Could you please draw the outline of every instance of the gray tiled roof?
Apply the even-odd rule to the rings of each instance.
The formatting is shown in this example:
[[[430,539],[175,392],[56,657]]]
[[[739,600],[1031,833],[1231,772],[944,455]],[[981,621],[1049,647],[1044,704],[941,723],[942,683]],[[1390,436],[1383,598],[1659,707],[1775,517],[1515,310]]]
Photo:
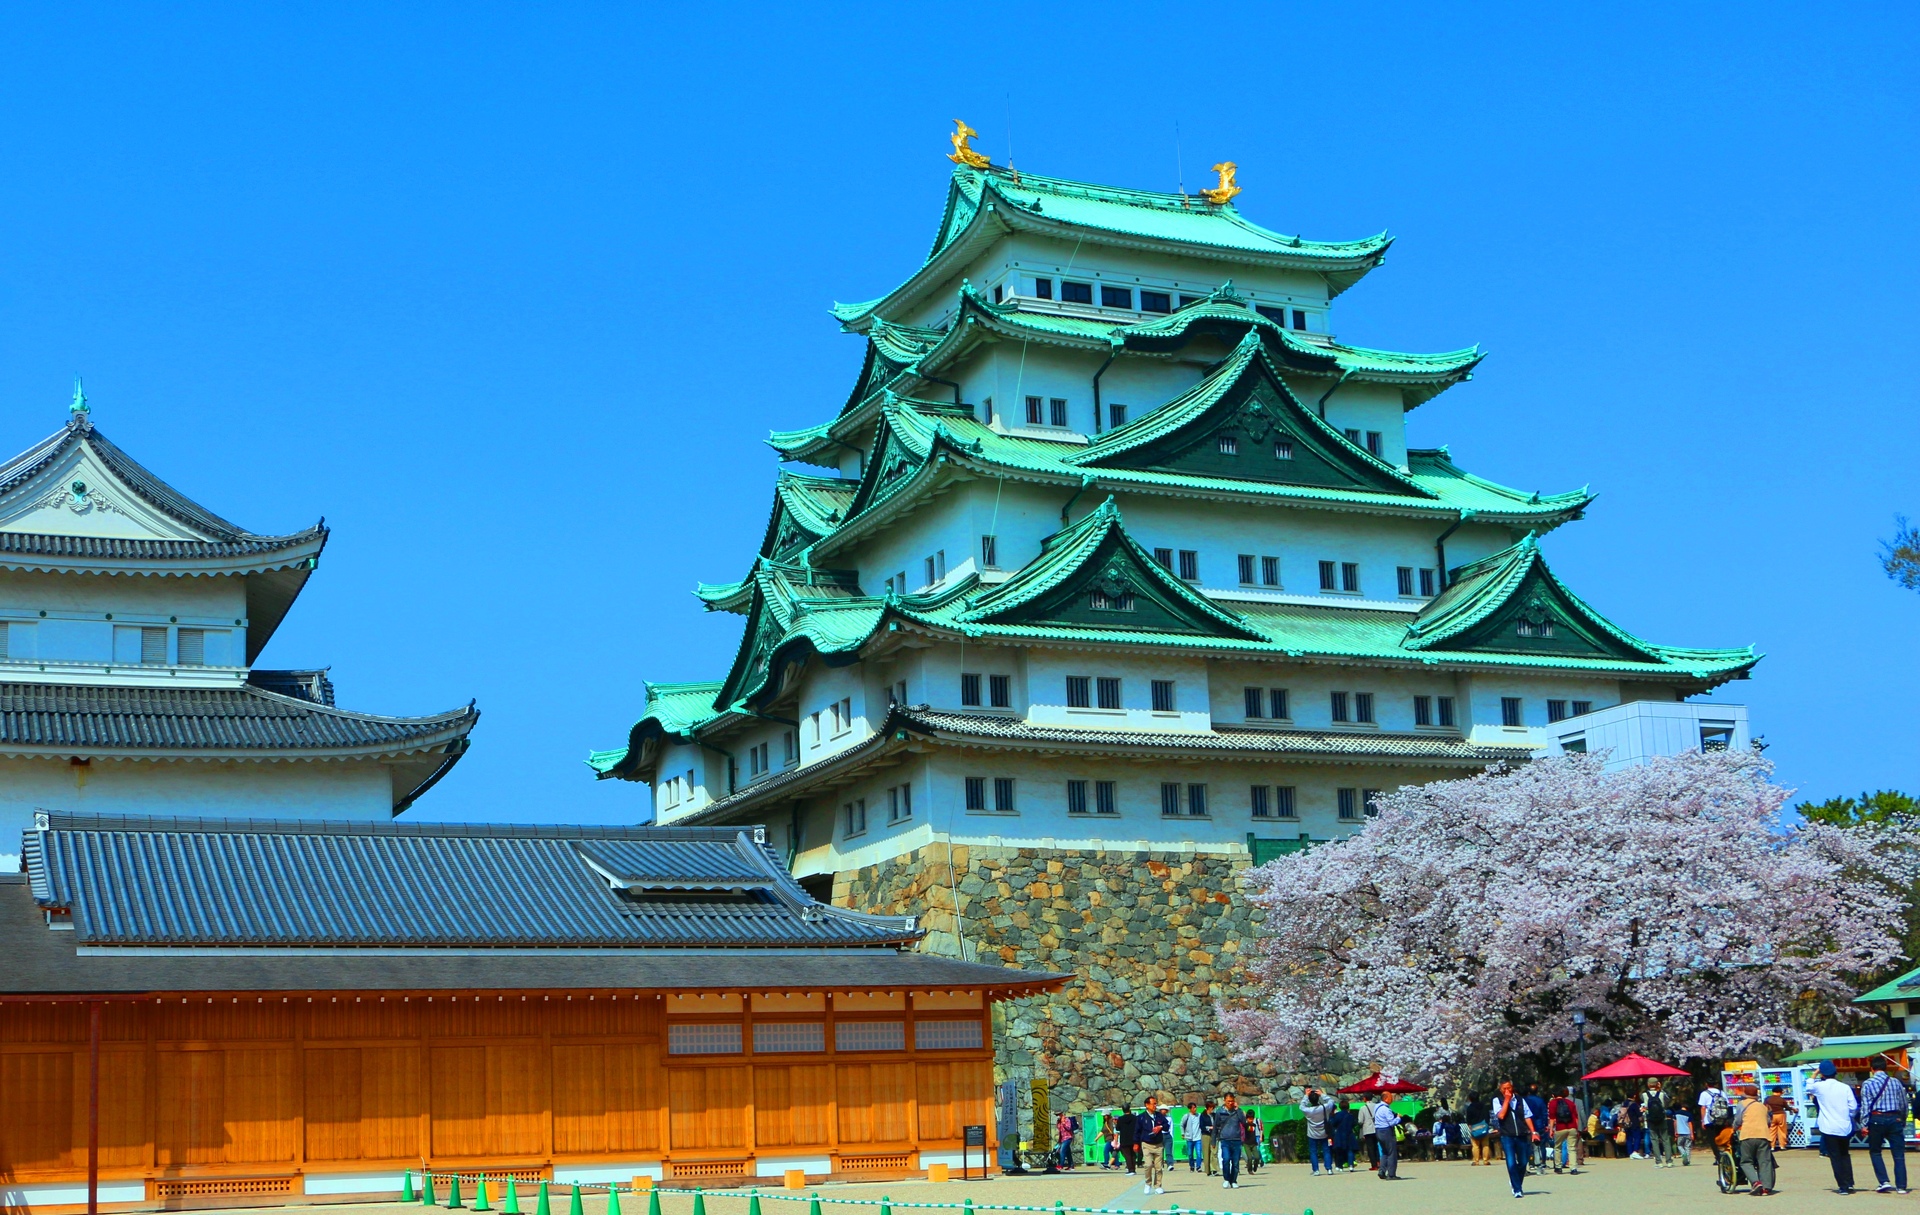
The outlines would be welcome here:
[[[116,752],[139,755],[330,753],[371,755],[453,746],[463,741],[480,716],[473,705],[426,717],[389,717],[351,712],[249,686],[230,688],[128,687],[0,683],[0,753],[45,752]]]
[[[133,561],[203,560],[243,557],[268,557],[275,553],[301,548],[326,539],[326,528],[317,526],[298,533],[272,537],[246,537],[215,541],[144,539],[0,532],[0,556],[40,557],[73,561],[104,560]]]
[[[448,827],[48,815],[45,828],[26,832],[22,859],[40,905],[69,913],[77,942],[89,946],[414,948],[747,948],[898,947],[922,935],[910,918],[867,916],[814,903],[768,850],[737,829]],[[622,891],[587,863],[587,851],[618,852],[623,846],[655,872]]]

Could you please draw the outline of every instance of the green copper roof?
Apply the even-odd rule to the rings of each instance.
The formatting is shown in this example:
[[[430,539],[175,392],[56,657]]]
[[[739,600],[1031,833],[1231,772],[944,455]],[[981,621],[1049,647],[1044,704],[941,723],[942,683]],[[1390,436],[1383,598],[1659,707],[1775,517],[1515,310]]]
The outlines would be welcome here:
[[[1894,1001],[1920,1001],[1920,969],[1915,969],[1856,997],[1853,1003],[1868,1003]]]
[[[830,445],[831,435],[831,424],[824,423],[819,425],[784,431],[769,432],[768,443],[785,458],[802,458],[802,453],[815,454],[820,447]]]
[[[712,704],[721,686],[719,682],[690,682],[686,683],[645,683],[646,706],[642,717],[631,730],[628,747],[591,752],[587,762],[600,778],[611,775],[632,753],[636,753],[645,739],[667,736],[689,739],[693,730],[719,715]]]

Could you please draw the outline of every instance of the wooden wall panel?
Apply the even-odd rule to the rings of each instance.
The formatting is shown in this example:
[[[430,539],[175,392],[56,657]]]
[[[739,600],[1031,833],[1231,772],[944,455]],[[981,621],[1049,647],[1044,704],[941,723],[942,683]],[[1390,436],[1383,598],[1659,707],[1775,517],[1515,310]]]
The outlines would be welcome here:
[[[77,1115],[84,1136],[85,1094],[81,1089],[79,1109],[75,1109],[76,1071],[79,1085],[85,1084],[85,1055],[79,1057],[80,1066],[76,1069],[74,1052],[64,1049],[57,1051],[0,1054],[0,1102],[4,1102],[5,1120],[0,1123],[0,1175],[9,1175],[25,1170],[72,1167]]]
[[[589,1036],[622,1037],[657,1036],[660,1032],[660,1001],[656,999],[592,999],[576,998],[572,1000],[552,999],[547,1002],[544,1011],[552,1034],[556,1036]]]
[[[19,1044],[63,1042],[85,1044],[89,1037],[88,1008],[81,1002],[53,1004],[0,1004],[0,1043]],[[144,1041],[150,1006],[124,1002],[102,1004],[102,1042]]]
[[[754,1142],[761,1147],[788,1147],[795,1143],[790,1106],[791,1078],[788,1066],[758,1067],[754,1069]]]
[[[992,1113],[994,1082],[992,1060],[983,1059],[968,1061],[955,1061],[950,1064],[953,1088],[953,1136],[958,1139],[967,1125],[991,1126],[993,1122]]]
[[[427,1002],[424,1017],[425,1032],[435,1037],[538,1037],[544,1032],[547,1004],[536,998],[524,1000],[517,997],[506,999],[438,999]]]
[[[101,1168],[144,1167],[148,1162],[149,1082],[146,1051],[143,1046],[103,1047],[101,1057],[99,1134]],[[74,1054],[75,1097],[75,1159],[82,1168],[85,1162],[87,1056],[83,1050]],[[5,1088],[0,1085],[0,1100],[4,1100]]]
[[[827,1146],[829,1142],[829,1121],[830,1099],[833,1093],[831,1067],[824,1065],[784,1065],[755,1068],[754,1106],[756,1146]]]
[[[504,1155],[536,1155],[544,1153],[550,1096],[548,1089],[548,1049],[541,1046],[490,1046],[486,1048],[486,1105],[488,1121],[488,1153]]]
[[[225,1052],[225,1161],[231,1163],[291,1163],[297,1159],[298,1145],[295,1138],[299,1094],[296,1051],[289,1047],[232,1048]]]
[[[375,1160],[417,1159],[424,1153],[419,1116],[425,1105],[422,1084],[422,1049],[411,1044],[388,1047],[366,1047],[361,1049],[361,1103],[360,1136],[363,1158]]]
[[[572,1154],[603,1152],[607,1150],[606,1069],[603,1047],[596,1045],[554,1045],[552,1052],[553,1067],[552,1086],[554,1101],[554,1152]]]
[[[658,1047],[651,1045],[610,1045],[604,1048],[607,1133],[607,1150],[613,1152],[642,1150],[657,1151],[662,1147],[659,1111],[661,1086],[664,1080],[658,1061]]]
[[[294,1037],[294,1005],[280,1001],[258,1001],[250,999],[235,1003],[229,1000],[190,1000],[184,1003],[164,1001],[152,1006],[156,1039],[164,1041],[222,1043],[239,1040],[290,1039]]]
[[[163,1168],[223,1163],[225,1156],[225,1052],[206,1050],[164,1050],[156,1053],[157,1076],[155,1126],[156,1162]]]
[[[752,1083],[748,1066],[706,1066],[669,1068],[670,1143],[673,1150],[743,1148],[747,1142],[747,1105],[751,1099]]]
[[[953,1082],[951,1063],[920,1063],[916,1067],[916,1095],[919,1127],[918,1134],[921,1140],[945,1140],[959,1137],[959,1132],[955,1127],[952,1108]]]
[[[309,1040],[372,1039],[388,1040],[418,1038],[421,1032],[419,1011],[424,1002],[393,997],[383,1000],[376,997],[358,1000],[328,1001],[304,1005],[306,1022],[304,1033]]]
[[[909,1140],[912,1134],[909,1112],[913,1088],[913,1064],[903,1063],[875,1063],[870,1065],[873,1100],[873,1141],[877,1143],[895,1143]]]
[[[309,1049],[305,1055],[305,1152],[308,1159],[316,1161],[354,1161],[365,1157],[361,1134],[363,1100],[361,1051],[355,1047],[335,1049]]]
[[[838,1141],[843,1144],[869,1143],[873,1139],[872,1094],[869,1064],[834,1064],[838,1115]]]
[[[470,1157],[485,1155],[488,1150],[486,1130],[486,1047],[436,1047],[431,1050],[430,1080],[431,1102],[431,1147],[433,1156]]]

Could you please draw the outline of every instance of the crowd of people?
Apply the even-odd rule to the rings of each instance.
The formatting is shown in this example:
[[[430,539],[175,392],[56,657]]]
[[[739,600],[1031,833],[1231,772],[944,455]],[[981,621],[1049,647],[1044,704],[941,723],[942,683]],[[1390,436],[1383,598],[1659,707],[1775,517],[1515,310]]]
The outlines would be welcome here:
[[[1706,1086],[1695,1095],[1650,1078],[1623,1095],[1603,1096],[1589,1109],[1571,1088],[1502,1082],[1494,1093],[1469,1094],[1456,1111],[1442,1100],[1407,1118],[1383,1100],[1308,1089],[1299,1103],[1310,1176],[1352,1175],[1365,1168],[1382,1180],[1398,1180],[1400,1159],[1467,1160],[1474,1166],[1504,1162],[1512,1194],[1521,1198],[1528,1175],[1577,1174],[1594,1156],[1645,1161],[1655,1168],[1691,1167],[1696,1150],[1705,1151],[1754,1197],[1776,1194],[1774,1152],[1787,1147],[1793,1102],[1780,1092],[1762,1096],[1752,1085]],[[1237,1188],[1242,1170],[1255,1171],[1264,1160],[1293,1161],[1298,1132],[1292,1119],[1271,1127],[1232,1096],[1170,1108],[1149,1097],[1141,1111],[1127,1106],[1103,1120],[1095,1146],[1102,1167],[1144,1174],[1147,1194],[1165,1193],[1165,1172],[1177,1143],[1190,1173],[1221,1177],[1223,1188]],[[1857,1089],[1839,1080],[1830,1061],[1806,1090],[1817,1145],[1832,1167],[1837,1194],[1854,1192],[1850,1143],[1864,1136],[1879,1192],[1909,1193],[1904,1152],[1912,1095],[1900,1080],[1878,1069]],[[1063,1114],[1056,1123],[1058,1163],[1071,1168],[1079,1121]]]

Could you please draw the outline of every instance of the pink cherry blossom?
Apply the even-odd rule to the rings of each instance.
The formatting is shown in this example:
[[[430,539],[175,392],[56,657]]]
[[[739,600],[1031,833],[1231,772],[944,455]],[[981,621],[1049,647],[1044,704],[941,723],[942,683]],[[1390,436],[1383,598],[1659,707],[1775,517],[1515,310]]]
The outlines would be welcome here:
[[[1256,995],[1250,1006],[1220,1010],[1242,1058],[1308,1069],[1344,1058],[1441,1080],[1479,1074],[1523,1057],[1561,1068],[1573,1063],[1573,1009],[1587,1012],[1588,1059],[1595,1067],[1634,1049],[1667,1060],[1722,1059],[1769,1046],[1796,1049],[1814,1040],[1793,1024],[1810,1004],[1860,1016],[1848,1003],[1863,981],[1895,962],[1919,839],[1908,824],[1849,828],[1783,822],[1781,810],[1789,791],[1770,782],[1771,766],[1750,752],[1692,753],[1608,773],[1602,755],[1568,755],[1474,778],[1401,788],[1381,800],[1379,815],[1356,836],[1276,860],[1249,873],[1252,897],[1268,914],[1255,954]]]

